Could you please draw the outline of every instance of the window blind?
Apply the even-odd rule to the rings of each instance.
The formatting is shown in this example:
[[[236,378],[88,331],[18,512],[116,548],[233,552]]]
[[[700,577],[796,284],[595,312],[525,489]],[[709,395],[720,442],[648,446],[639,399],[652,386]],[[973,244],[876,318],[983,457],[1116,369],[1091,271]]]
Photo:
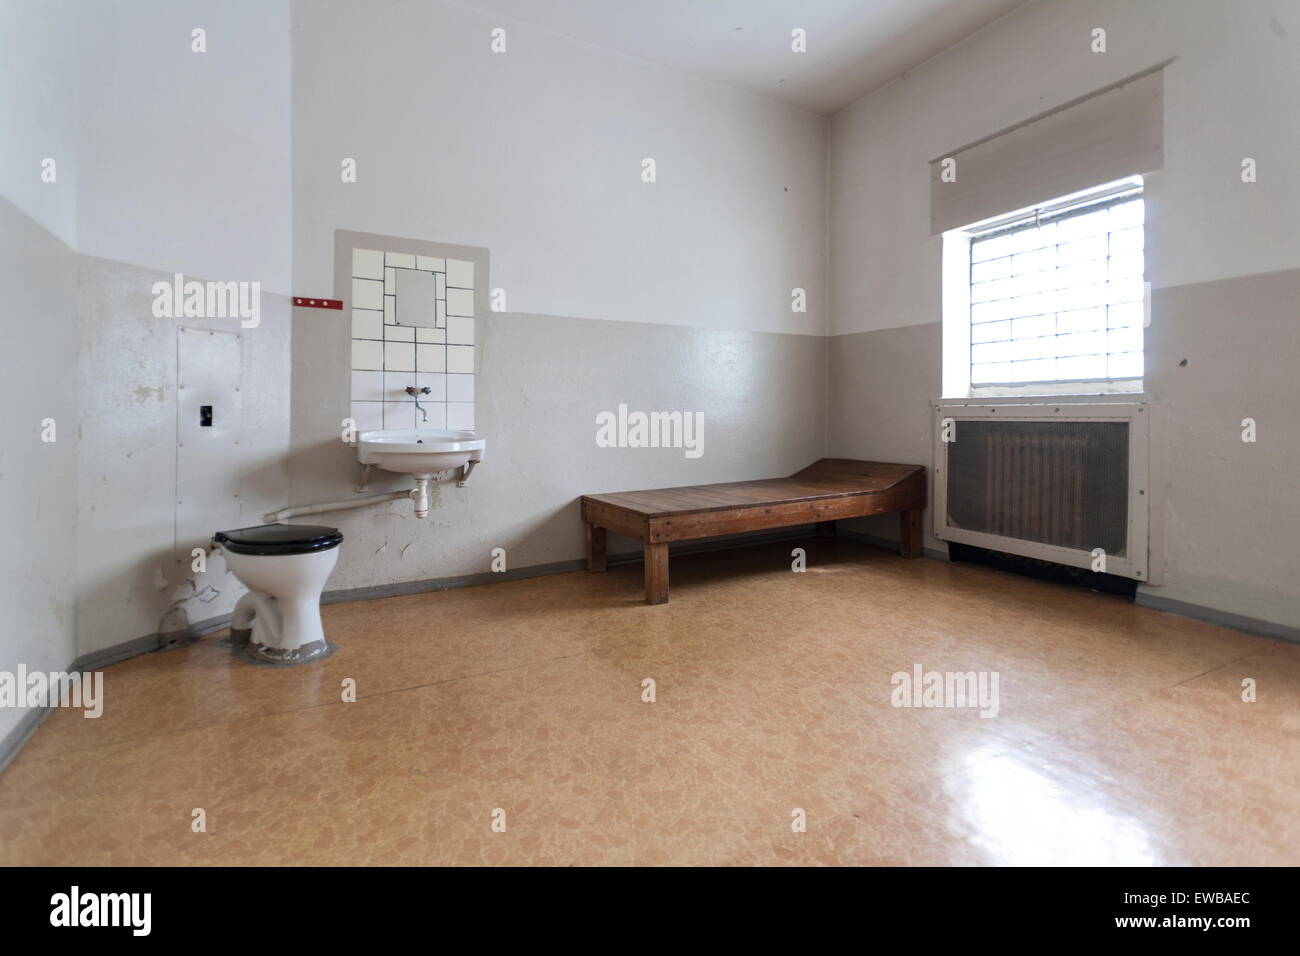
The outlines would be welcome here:
[[[1163,167],[1163,65],[931,161],[931,230],[934,235],[1092,187],[1096,184],[1154,171]],[[944,181],[946,169],[953,181]]]

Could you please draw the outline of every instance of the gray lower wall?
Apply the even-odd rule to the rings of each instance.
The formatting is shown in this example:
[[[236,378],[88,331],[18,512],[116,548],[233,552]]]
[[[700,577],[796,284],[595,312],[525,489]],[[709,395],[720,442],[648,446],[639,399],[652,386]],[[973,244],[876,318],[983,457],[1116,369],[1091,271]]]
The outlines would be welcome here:
[[[827,340],[820,336],[730,331],[484,311],[476,321],[477,429],[487,440],[486,457],[464,489],[448,477],[437,488],[428,519],[415,519],[410,502],[402,501],[320,516],[345,534],[338,565],[327,587],[340,590],[476,574],[490,570],[492,548],[505,548],[508,568],[547,565],[582,557],[586,542],[577,504],[580,494],[787,475],[824,455]],[[349,325],[345,313],[294,309],[292,454],[289,461],[292,505],[351,497],[358,475],[355,451],[342,443],[340,424],[349,411]],[[631,410],[703,412],[704,451],[700,459],[687,459],[680,448],[599,448],[595,443],[597,413],[616,410],[621,402]],[[367,493],[411,486],[410,477],[374,473]],[[615,537],[609,544],[611,554],[633,548],[635,544]]]
[[[941,393],[941,324],[931,323],[832,338],[829,354],[828,455],[832,456],[923,465],[927,468],[928,498],[933,501],[932,399]],[[845,529],[892,542],[901,541],[898,517],[888,515],[844,522]],[[947,544],[934,538],[932,514],[928,508],[923,517],[924,547],[940,554],[947,554]]]
[[[1300,507],[1294,494],[1300,461],[1300,390],[1296,385],[1296,303],[1300,301],[1300,270],[1290,270],[1154,291],[1146,345],[1146,395],[1153,404],[1151,444],[1153,577],[1162,568],[1164,584],[1140,586],[1154,606],[1185,611],[1198,608],[1293,628],[1300,622]],[[829,452],[833,455],[913,462],[933,468],[931,402],[941,391],[941,326],[938,322],[834,337],[830,353]],[[891,519],[872,519],[849,526],[892,541],[899,537]],[[1259,437],[1253,445],[1241,442],[1243,418],[1255,418]],[[932,538],[933,520],[926,512],[926,547],[944,548]]]
[[[20,664],[31,670],[63,670],[75,656],[75,580],[77,557],[74,540],[78,451],[77,415],[75,253],[6,200],[0,200],[0,265],[4,279],[5,347],[0,350],[0,418],[4,425],[0,451],[0,523],[6,543],[0,551],[0,579],[4,585],[4,620],[0,630],[0,669],[13,673]],[[0,708],[0,739],[18,727],[28,711],[24,708]],[[44,419],[54,420],[54,443],[42,442]]]
[[[1146,334],[1146,385],[1159,417],[1153,419],[1153,528],[1163,549],[1165,586],[1142,590],[1171,600],[1292,626],[1300,625],[1300,501],[1296,500],[1300,465],[1300,389],[1298,385],[1300,273],[1297,269],[1158,290],[1153,295],[1152,323]],[[1257,422],[1257,442],[1242,442],[1242,419],[1249,417]]]

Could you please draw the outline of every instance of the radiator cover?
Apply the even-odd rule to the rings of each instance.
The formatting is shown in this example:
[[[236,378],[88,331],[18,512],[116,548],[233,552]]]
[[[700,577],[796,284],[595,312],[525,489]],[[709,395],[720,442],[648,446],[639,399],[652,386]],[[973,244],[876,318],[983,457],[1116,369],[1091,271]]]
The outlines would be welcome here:
[[[1147,417],[1145,405],[1017,405],[983,406],[945,403],[937,404],[939,436],[936,445],[935,533],[938,538],[1144,580],[1148,569],[1146,462]]]

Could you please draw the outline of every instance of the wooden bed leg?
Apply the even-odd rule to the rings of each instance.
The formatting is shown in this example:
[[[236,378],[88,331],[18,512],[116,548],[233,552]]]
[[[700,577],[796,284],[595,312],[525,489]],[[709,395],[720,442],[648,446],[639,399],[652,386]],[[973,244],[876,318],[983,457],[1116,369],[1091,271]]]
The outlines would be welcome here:
[[[922,510],[903,510],[901,514],[901,554],[903,558],[918,558],[922,556]]]
[[[586,549],[588,568],[589,572],[602,572],[606,570],[606,528],[587,523],[586,528]]]
[[[668,555],[669,547],[667,543],[648,543],[644,544],[646,603],[652,605],[668,603]]]
[[[837,527],[834,520],[828,521],[816,522],[816,528],[817,536],[821,538],[834,538],[836,535],[835,527]]]

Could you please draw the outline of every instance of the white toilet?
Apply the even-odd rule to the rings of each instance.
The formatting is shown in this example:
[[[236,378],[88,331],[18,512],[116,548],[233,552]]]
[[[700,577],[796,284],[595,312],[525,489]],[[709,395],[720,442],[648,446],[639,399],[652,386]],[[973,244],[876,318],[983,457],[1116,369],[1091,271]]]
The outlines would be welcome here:
[[[236,655],[253,662],[283,666],[305,663],[331,655],[337,647],[325,638],[320,617],[320,599],[325,584],[336,563],[342,535],[337,529],[321,526],[275,524],[218,532],[213,537],[213,544],[223,552],[229,571],[250,590],[234,607],[231,627],[232,649]]]

